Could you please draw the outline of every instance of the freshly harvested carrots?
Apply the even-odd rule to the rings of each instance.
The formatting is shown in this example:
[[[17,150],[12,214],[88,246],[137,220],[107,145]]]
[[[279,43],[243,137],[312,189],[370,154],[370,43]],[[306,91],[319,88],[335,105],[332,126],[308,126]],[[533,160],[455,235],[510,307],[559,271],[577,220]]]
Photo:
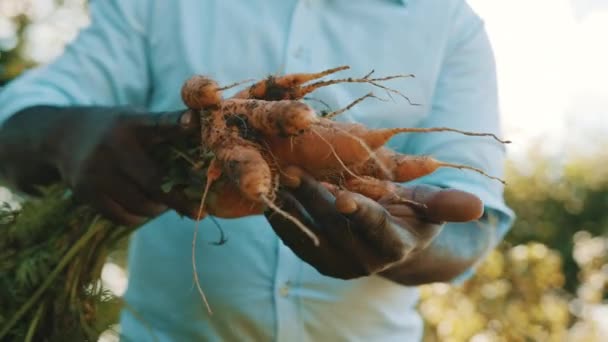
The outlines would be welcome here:
[[[403,95],[379,83],[393,79],[413,75],[399,75],[380,78],[371,78],[372,72],[360,78],[349,78],[326,80],[319,79],[349,68],[344,66],[315,73],[303,73],[272,77],[262,80],[239,92],[232,98],[224,99],[221,92],[228,87],[221,87],[213,80],[203,76],[196,76],[187,81],[182,88],[182,100],[190,108],[201,112],[201,146],[214,157],[213,164],[217,169],[214,177],[207,177],[209,196],[205,193],[202,204],[207,206],[206,212],[223,217],[238,217],[260,212],[267,207],[287,216],[274,202],[275,193],[285,179],[279,181],[281,170],[291,166],[297,166],[331,187],[342,188],[362,194],[376,200],[394,192],[396,186],[390,181],[405,182],[431,173],[440,167],[450,167],[475,171],[490,177],[481,170],[473,167],[442,162],[427,156],[402,155],[383,147],[395,134],[406,133],[450,132],[472,136],[490,137],[501,143],[508,143],[489,133],[473,133],[446,127],[426,128],[396,128],[370,129],[358,123],[337,122],[325,117],[318,116],[311,107],[300,101],[305,95],[319,88],[341,83],[367,83],[391,93]],[[375,96],[368,94],[342,110],[333,112],[330,118],[350,108],[365,98]]]
[[[468,135],[491,136],[499,141],[504,142],[491,134],[470,133],[448,128],[431,128],[427,129],[405,128],[369,129],[363,125],[354,123],[337,122],[321,118],[318,123],[310,126],[310,130],[295,137],[285,138],[276,135],[266,138],[267,146],[280,163],[286,165],[295,165],[303,168],[315,177],[319,178],[351,170],[351,167],[357,166],[367,172],[359,173],[385,179],[391,179],[398,175],[397,181],[411,180],[432,172],[439,167],[446,166],[471,169],[478,172],[482,171],[470,167],[440,162],[428,157],[414,158],[410,156],[402,160],[397,160],[397,155],[390,157],[386,156],[387,152],[373,152],[385,145],[395,134],[404,133],[435,132],[442,131]],[[383,168],[396,168],[397,174],[390,177],[379,174],[384,173]],[[421,167],[416,169],[416,164]]]
[[[379,83],[393,79],[414,77],[414,74],[402,75],[394,75],[386,77],[376,78],[371,78],[373,71],[360,78],[355,78],[351,77],[324,81],[318,81],[307,85],[307,83],[350,68],[349,66],[342,66],[315,73],[298,73],[281,76],[271,76],[237,93],[233,98],[253,99],[257,99],[273,101],[282,100],[299,100],[303,98],[308,94],[320,88],[341,83],[367,83],[392,93],[400,95],[411,103],[407,97],[395,90],[388,87],[384,86]]]
[[[398,128],[370,129],[361,124],[337,122],[331,119],[374,95],[370,93],[356,100],[343,109],[319,116],[307,105],[300,101],[308,94],[320,88],[343,83],[366,83],[392,94],[397,94],[415,106],[405,95],[380,83],[396,78],[413,77],[413,75],[399,75],[377,78],[371,78],[373,71],[362,77],[325,80],[319,79],[349,68],[343,66],[316,73],[303,73],[268,77],[239,92],[232,98],[224,99],[221,92],[241,83],[222,87],[214,80],[204,76],[194,76],[185,82],[181,91],[183,102],[191,109],[200,112],[200,133],[201,145],[183,154],[195,171],[203,172],[199,165],[206,166],[205,188],[200,200],[200,207],[194,219],[199,220],[208,214],[225,218],[234,218],[258,214],[269,208],[294,223],[318,246],[320,240],[310,229],[275,203],[276,192],[283,185],[294,187],[301,181],[296,171],[303,169],[318,180],[336,196],[336,210],[348,214],[357,210],[357,205],[348,191],[357,193],[377,201],[390,201],[390,205],[407,205],[430,218],[436,217],[454,220],[473,217],[469,213],[482,213],[480,201],[470,201],[470,208],[463,208],[461,203],[454,203],[442,212],[432,212],[423,204],[400,197],[401,191],[393,181],[401,182],[411,180],[433,172],[440,167],[450,167],[475,171],[490,177],[481,170],[469,166],[446,163],[429,157],[402,155],[383,147],[395,134],[406,133],[450,132],[472,136],[489,136],[501,143],[508,143],[491,134],[466,132],[446,127],[426,128]],[[196,231],[195,227],[192,248],[192,263],[195,282],[205,304],[206,299],[198,280],[195,253]],[[430,200],[449,201],[452,197],[448,191]]]

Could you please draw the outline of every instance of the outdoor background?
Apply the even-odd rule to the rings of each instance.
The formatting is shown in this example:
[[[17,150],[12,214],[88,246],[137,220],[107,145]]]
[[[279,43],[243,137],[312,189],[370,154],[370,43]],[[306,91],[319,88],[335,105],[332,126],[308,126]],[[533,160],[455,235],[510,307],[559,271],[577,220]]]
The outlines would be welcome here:
[[[440,284],[422,287],[423,299],[419,307],[427,323],[427,341],[591,341],[608,341],[608,137],[608,43],[608,0],[469,0],[471,4],[484,19],[495,50],[505,137],[514,141],[509,147],[507,201],[519,216],[514,228],[500,248],[490,254],[473,279],[460,289]],[[0,87],[28,68],[51,61],[88,21],[85,0],[0,0]],[[120,294],[126,286],[123,268],[108,263],[103,275],[113,290]],[[9,191],[0,188],[0,200],[11,199]]]

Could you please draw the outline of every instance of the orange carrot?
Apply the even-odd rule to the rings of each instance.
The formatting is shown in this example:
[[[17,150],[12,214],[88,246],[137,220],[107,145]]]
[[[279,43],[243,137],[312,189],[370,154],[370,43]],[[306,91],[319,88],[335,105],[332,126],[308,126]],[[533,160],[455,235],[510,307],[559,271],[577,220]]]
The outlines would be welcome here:
[[[317,80],[349,67],[339,67],[318,73],[296,74],[267,78],[236,94],[232,99],[222,99],[222,92],[226,87],[220,88],[216,82],[203,76],[195,76],[188,80],[182,88],[182,98],[189,108],[200,110],[201,142],[203,148],[214,156],[215,169],[212,177],[208,174],[208,182],[204,198],[209,190],[208,212],[227,217],[259,212],[263,208],[270,208],[298,224],[295,219],[274,204],[275,193],[280,183],[293,187],[294,181],[284,177],[279,181],[279,171],[291,165],[301,168],[318,180],[327,182],[332,191],[336,191],[336,186],[360,193],[374,199],[382,198],[396,189],[388,180],[400,182],[408,181],[431,173],[441,166],[472,170],[487,175],[482,171],[473,167],[442,162],[426,156],[413,156],[401,155],[383,147],[395,134],[406,133],[450,132],[473,136],[489,136],[503,143],[507,143],[493,134],[468,132],[445,127],[423,128],[392,128],[370,129],[361,124],[340,122],[318,117],[309,106],[298,101],[307,94],[319,88],[339,83],[366,83],[403,96],[398,91],[385,87],[377,82],[413,75],[399,75],[380,78],[371,78],[371,73],[361,78],[348,78],[329,80]],[[356,100],[346,108],[330,113],[329,118],[338,115],[366,98],[373,97],[371,93]]]
[[[287,138],[276,136],[265,137],[266,144],[279,163],[283,165],[295,165],[301,167],[316,177],[322,177],[337,173],[341,173],[352,166],[363,163],[374,157],[372,152],[381,147],[396,134],[407,132],[424,132],[447,131],[468,135],[491,136],[499,140],[495,135],[483,133],[473,133],[447,128],[430,128],[426,129],[402,128],[370,129],[360,124],[352,123],[337,122],[321,118],[318,124],[312,125],[310,130],[298,136]],[[440,165],[447,166],[447,162]]]
[[[219,148],[215,152],[216,158],[222,162],[223,170],[227,177],[237,184],[243,195],[246,198],[253,201],[259,201],[262,196],[271,196],[273,190],[272,181],[272,174],[269,166],[260,153],[260,149],[252,144],[227,144]]]
[[[397,190],[397,184],[393,183],[393,182],[381,180],[366,176],[359,178],[351,178],[344,181],[343,184],[344,188],[352,192],[358,193],[377,201],[378,200],[389,195],[395,194]]]
[[[210,191],[205,204],[206,211],[211,215],[222,218],[237,218],[252,215],[262,214],[265,208],[264,203],[258,200],[254,201],[244,197],[241,191],[234,182],[226,177],[222,177],[213,184]]]
[[[192,109],[199,110],[206,108],[218,106],[222,102],[221,89],[215,81],[202,75],[196,75],[187,80],[184,84],[181,91],[182,99],[187,106]]]
[[[222,112],[229,125],[234,124],[246,130],[254,129],[265,135],[274,135],[286,137],[296,135],[304,132],[314,123],[318,122],[318,118],[314,110],[307,105],[301,102],[284,100],[276,101],[254,100],[248,99],[229,99],[222,102],[221,107]],[[249,135],[246,131],[244,135]]]
[[[233,98],[250,99],[258,99],[271,101],[282,100],[290,100],[303,98],[299,90],[301,85],[305,83],[349,68],[347,65],[330,69],[317,73],[299,73],[280,76],[271,76],[237,93]]]
[[[386,147],[381,147],[375,151],[375,158],[370,159],[364,163],[352,167],[352,171],[358,175],[370,176],[379,179],[384,179],[399,182],[405,182],[425,176],[432,173],[441,167],[445,167],[470,170],[481,174],[489,178],[503,181],[495,177],[488,175],[482,170],[471,166],[444,162],[438,160],[430,156],[418,155],[406,155],[398,153]]]

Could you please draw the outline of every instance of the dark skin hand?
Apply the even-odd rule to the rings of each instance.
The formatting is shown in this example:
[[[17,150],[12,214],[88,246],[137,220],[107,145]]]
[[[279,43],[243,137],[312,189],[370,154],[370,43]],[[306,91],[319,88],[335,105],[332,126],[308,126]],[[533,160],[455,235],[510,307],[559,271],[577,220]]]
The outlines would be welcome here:
[[[198,125],[195,114],[183,111],[150,114],[122,108],[36,106],[26,109],[12,116],[0,129],[0,171],[3,179],[13,183],[14,187],[31,194],[36,194],[36,186],[62,181],[71,187],[76,197],[94,207],[111,220],[124,225],[138,225],[170,208],[192,217],[198,206],[176,192],[164,193],[160,190],[165,170],[151,156],[151,151],[164,144],[172,145],[195,136]],[[444,230],[445,222],[463,222],[477,219],[483,212],[481,201],[469,193],[423,186],[398,188],[398,196],[427,205],[424,209],[396,202],[391,198],[383,198],[377,202],[358,194],[344,192],[337,194],[340,211],[336,208],[334,195],[309,176],[304,174],[296,187],[279,193],[281,206],[314,231],[320,240],[320,246],[314,246],[310,238],[292,223],[279,215],[266,214],[275,231],[295,253],[325,275],[346,279],[376,274],[406,285],[449,280],[470,266],[481,256],[488,246],[489,232],[473,224]]]
[[[350,279],[377,274],[404,285],[415,285],[433,282],[449,281],[472,265],[484,252],[489,244],[489,229],[482,229],[477,222],[445,227],[447,222],[464,222],[478,220],[483,215],[483,205],[477,197],[467,192],[421,185],[410,187],[398,187],[398,197],[424,204],[426,209],[396,201],[394,196],[388,196],[376,202],[359,194],[343,191],[336,194],[337,198],[321,184],[304,173],[298,185],[280,193],[279,198],[283,208],[300,220],[316,234],[320,241],[320,246],[314,246],[312,240],[291,222],[280,215],[270,212],[266,214],[274,230],[294,253],[314,267],[322,274],[343,279]]]
[[[195,208],[176,192],[164,193],[160,190],[165,170],[151,156],[151,151],[163,144],[170,144],[193,135],[197,126],[191,112],[181,111],[165,113],[143,113],[127,108],[35,106],[21,111],[7,120],[0,131],[0,164],[2,176],[16,188],[30,194],[36,194],[38,186],[60,181],[71,187],[76,198],[94,207],[103,215],[119,224],[136,225],[171,208],[189,215]]]

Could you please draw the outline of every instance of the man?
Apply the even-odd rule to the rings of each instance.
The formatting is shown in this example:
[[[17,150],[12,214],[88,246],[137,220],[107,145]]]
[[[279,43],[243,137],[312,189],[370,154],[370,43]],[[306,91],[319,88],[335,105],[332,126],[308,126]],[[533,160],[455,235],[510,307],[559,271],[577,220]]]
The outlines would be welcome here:
[[[4,176],[22,190],[32,191],[34,185],[61,179],[71,184],[76,195],[119,223],[135,224],[149,217],[157,217],[137,232],[130,245],[128,303],[121,321],[124,340],[329,341],[420,341],[423,323],[415,311],[417,284],[463,279],[479,259],[504,236],[513,216],[503,202],[501,184],[472,173],[447,168],[403,186],[401,195],[430,205],[428,212],[414,212],[407,206],[386,206],[353,194],[351,198],[358,210],[347,216],[335,210],[332,196],[306,175],[299,186],[280,194],[286,208],[303,219],[322,239],[321,247],[313,247],[298,235],[299,231],[277,216],[254,216],[235,220],[207,219],[202,222],[196,257],[198,275],[215,314],[209,316],[193,285],[191,249],[194,224],[168,208],[183,212],[189,207],[177,194],[163,194],[158,190],[162,171],[147,154],[153,146],[191,135],[191,118],[185,113],[178,93],[183,81],[193,74],[208,74],[223,85],[246,78],[261,78],[273,73],[310,72],[346,64],[352,66],[346,76],[362,76],[374,68],[377,75],[414,73],[416,78],[391,81],[390,85],[408,96],[418,107],[403,101],[366,101],[340,117],[373,127],[444,126],[474,131],[499,133],[494,61],[482,22],[462,0],[333,0],[211,1],[99,0],[91,2],[92,22],[53,64],[33,71],[15,81],[0,94],[0,118],[6,120],[0,132],[0,162]],[[475,166],[500,177],[504,155],[504,146],[487,139],[445,133],[398,136],[389,145],[403,153],[432,155],[438,159]],[[368,85],[345,85],[323,88],[312,96],[336,109],[371,90]],[[444,224],[443,212],[464,210],[478,204],[477,197],[483,201],[485,214],[473,222]],[[229,240],[221,246],[211,245],[218,237],[218,224]]]

